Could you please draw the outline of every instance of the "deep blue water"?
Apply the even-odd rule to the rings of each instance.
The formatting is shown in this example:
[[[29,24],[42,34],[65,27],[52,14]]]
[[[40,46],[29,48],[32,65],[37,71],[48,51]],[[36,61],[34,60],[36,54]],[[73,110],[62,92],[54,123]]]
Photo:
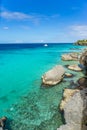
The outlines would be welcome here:
[[[45,43],[32,43],[34,44],[30,43],[26,43],[22,44],[24,43],[17,44],[13,43],[15,44],[11,43],[8,44],[6,43],[2,44],[0,44],[0,50],[13,50],[11,49],[15,50],[13,49],[19,49],[32,48],[39,48],[45,45],[43,44]],[[49,47],[57,46],[60,45],[61,47],[61,44],[64,45],[67,43],[60,43],[56,44],[58,43],[48,43]],[[74,44],[72,43],[68,43],[66,44],[69,45]]]

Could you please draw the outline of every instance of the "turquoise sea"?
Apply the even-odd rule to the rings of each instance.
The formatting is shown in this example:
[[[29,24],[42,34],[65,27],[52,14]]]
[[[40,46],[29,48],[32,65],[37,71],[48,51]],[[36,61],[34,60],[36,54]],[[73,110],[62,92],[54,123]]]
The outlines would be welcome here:
[[[62,98],[63,89],[67,87],[72,87],[70,84],[73,80],[75,83],[79,76],[83,75],[82,74],[81,72],[75,73],[77,72],[72,72],[75,76],[74,78],[66,79],[61,83],[53,87],[46,88],[46,87],[41,86],[41,76],[47,71],[56,65],[60,64],[65,65],[69,64],[73,64],[76,62],[66,62],[61,60],[61,56],[63,53],[76,52],[81,51],[84,47],[80,46],[76,46],[72,44],[62,43],[60,44],[50,44],[46,47],[42,44],[1,44],[0,47],[0,117],[4,116],[8,116],[8,120],[6,128],[9,130],[56,130],[60,125],[64,123],[61,115],[59,109],[59,104]],[[70,71],[65,68],[67,72],[71,72]]]

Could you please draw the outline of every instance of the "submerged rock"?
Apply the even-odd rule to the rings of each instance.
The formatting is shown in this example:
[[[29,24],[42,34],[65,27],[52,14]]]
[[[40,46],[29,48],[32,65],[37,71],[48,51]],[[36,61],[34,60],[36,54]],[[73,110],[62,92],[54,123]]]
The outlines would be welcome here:
[[[65,73],[65,78],[69,78],[73,77],[73,74],[69,73]]]
[[[6,119],[7,121],[7,117],[2,117],[0,120],[0,130],[4,130]]]
[[[74,64],[76,65],[70,65],[69,64],[68,69],[76,71],[82,71],[82,67],[81,69],[78,65]]]
[[[78,60],[78,54],[76,53],[70,53],[68,54],[63,54],[62,56],[62,60],[69,61],[74,60]]]
[[[62,81],[62,80],[64,76],[65,71],[63,67],[60,65],[58,65],[56,66],[47,72],[42,76],[42,81],[44,85],[55,85]]]

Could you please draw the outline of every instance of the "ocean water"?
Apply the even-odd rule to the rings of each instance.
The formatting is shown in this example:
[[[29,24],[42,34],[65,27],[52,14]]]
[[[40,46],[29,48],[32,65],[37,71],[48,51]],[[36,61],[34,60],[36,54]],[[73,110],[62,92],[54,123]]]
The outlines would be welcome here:
[[[4,116],[8,116],[8,121],[6,127],[10,130],[56,130],[60,125],[64,123],[64,121],[59,110],[59,105],[62,98],[63,89],[67,87],[73,87],[69,84],[73,81],[76,82],[79,77],[83,75],[82,74],[81,72],[75,73],[77,72],[70,71],[65,68],[67,73],[68,72],[72,72],[75,76],[75,77],[68,79],[64,79],[64,81],[57,85],[53,87],[46,88],[46,87],[41,86],[41,76],[47,71],[56,65],[61,64],[65,66],[65,65],[69,64],[73,64],[76,62],[66,62],[61,60],[61,55],[65,53],[72,52],[83,51],[81,50],[85,48],[81,46],[76,46],[72,44],[68,44],[67,43],[63,44],[50,44],[49,43],[47,47],[44,47],[44,44],[0,44],[0,117]]]

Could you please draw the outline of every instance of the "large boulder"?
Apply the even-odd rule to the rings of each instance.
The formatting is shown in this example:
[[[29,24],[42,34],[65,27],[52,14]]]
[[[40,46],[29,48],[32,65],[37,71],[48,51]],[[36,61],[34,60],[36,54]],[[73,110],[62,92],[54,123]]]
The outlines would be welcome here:
[[[80,60],[79,61],[82,66],[82,67],[84,71],[85,76],[87,77],[87,49],[85,52],[84,51],[80,57]]]
[[[75,93],[79,91],[78,89],[65,89],[63,95],[63,99],[60,104],[60,110],[64,110],[64,108],[67,103]]]
[[[87,87],[86,89],[78,91],[79,92],[75,93],[67,103],[64,108],[64,115],[66,123],[65,125],[59,126],[61,127],[56,130],[87,130]]]
[[[87,51],[86,51],[83,53],[82,54],[79,61],[80,63],[81,64],[86,67],[87,67]]]
[[[62,60],[68,61],[75,60],[75,61],[78,60],[78,54],[76,53],[70,53],[66,54],[63,54],[62,56]]]
[[[82,71],[82,67],[81,69],[78,65],[74,64],[75,65],[70,65],[69,64],[68,69],[75,71]]]
[[[57,84],[63,79],[65,71],[64,68],[60,65],[58,65],[56,66],[47,72],[42,76],[42,83],[45,85],[56,85]]]

